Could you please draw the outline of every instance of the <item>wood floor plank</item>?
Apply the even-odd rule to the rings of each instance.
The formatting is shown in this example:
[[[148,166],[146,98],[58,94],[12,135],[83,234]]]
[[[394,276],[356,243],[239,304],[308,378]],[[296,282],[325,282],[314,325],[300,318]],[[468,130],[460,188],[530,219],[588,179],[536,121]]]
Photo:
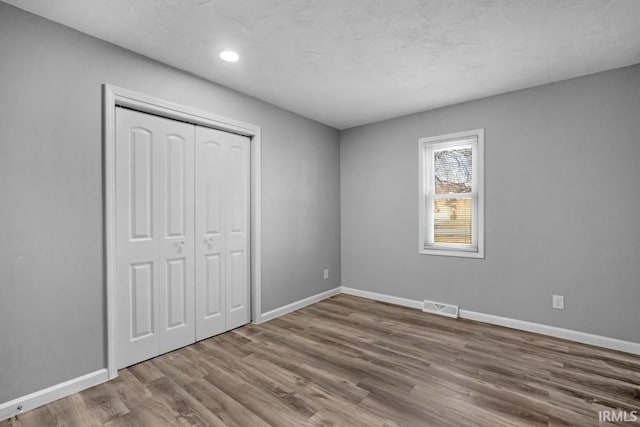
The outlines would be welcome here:
[[[158,369],[151,363],[139,363],[128,368],[129,372],[131,372],[141,383],[145,384],[151,381],[155,380],[164,376],[164,373]]]
[[[192,396],[209,411],[222,421],[223,425],[240,427],[245,426],[265,427],[269,425],[262,419],[240,403],[235,400],[209,382],[204,379],[200,379],[193,382],[184,387],[184,391]]]
[[[84,400],[85,407],[90,408],[93,414],[100,422],[100,424],[105,424],[112,420],[126,415],[129,411],[128,407],[123,403],[121,399],[109,385],[105,384],[101,384],[93,387],[78,395]]]
[[[388,427],[421,426],[599,426],[598,411],[611,410],[640,411],[640,357],[628,354],[468,320],[457,320],[347,295],[339,295],[263,324],[248,325],[119,371],[119,378],[28,412],[17,418],[0,422],[0,427],[17,426],[259,426],[371,426]]]
[[[357,387],[356,383],[339,375],[336,372],[323,369],[312,363],[307,363],[305,360],[297,358],[279,348],[263,343],[257,343],[250,346],[255,355],[293,373],[294,373],[311,382],[331,394],[352,405],[360,403],[369,393],[365,390]]]
[[[75,394],[54,402],[49,405],[48,409],[55,419],[54,425],[69,427],[98,426],[102,424],[97,412],[92,408],[88,407],[80,394]]]
[[[146,426],[183,426],[187,425],[182,417],[166,405],[162,400],[153,398],[148,398],[138,402],[135,406],[130,408],[130,412],[122,417],[113,420],[106,424],[108,426],[125,426],[129,427]]]

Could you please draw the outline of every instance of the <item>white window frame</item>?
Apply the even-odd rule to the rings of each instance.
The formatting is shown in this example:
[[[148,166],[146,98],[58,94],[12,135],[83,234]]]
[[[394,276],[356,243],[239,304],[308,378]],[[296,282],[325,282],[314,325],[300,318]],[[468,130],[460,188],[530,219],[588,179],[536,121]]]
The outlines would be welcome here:
[[[418,142],[419,160],[419,254],[475,258],[484,258],[484,129],[473,130],[429,137],[420,138]],[[434,220],[433,209],[433,200],[440,198],[472,198],[472,245],[461,244],[433,243],[433,224]],[[465,193],[436,195],[434,191],[433,175],[433,156],[435,151],[471,145],[472,149],[472,193]]]

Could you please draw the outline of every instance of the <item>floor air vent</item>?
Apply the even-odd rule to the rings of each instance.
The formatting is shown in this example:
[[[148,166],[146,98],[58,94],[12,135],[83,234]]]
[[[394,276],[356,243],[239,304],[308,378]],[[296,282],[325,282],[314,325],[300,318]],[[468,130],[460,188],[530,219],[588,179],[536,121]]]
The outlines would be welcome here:
[[[455,318],[458,318],[458,306],[425,300],[424,302],[423,311],[444,316]]]

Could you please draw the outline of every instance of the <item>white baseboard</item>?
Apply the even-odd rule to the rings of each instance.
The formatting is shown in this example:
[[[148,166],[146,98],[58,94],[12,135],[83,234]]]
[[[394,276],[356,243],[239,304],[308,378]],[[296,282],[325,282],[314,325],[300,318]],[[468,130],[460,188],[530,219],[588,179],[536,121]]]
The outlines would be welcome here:
[[[631,342],[603,336],[531,322],[509,318],[460,309],[459,314],[461,318],[467,319],[510,328],[568,340],[623,352],[640,355],[640,343]],[[352,295],[383,302],[390,303],[412,308],[422,309],[423,305],[422,301],[414,300],[350,288],[346,287],[342,287],[342,293]]]
[[[460,310],[459,313],[461,318],[502,326],[510,328],[558,338],[624,352],[640,355],[640,343],[636,343],[598,335],[531,322],[465,310]]]
[[[320,301],[341,293],[341,287],[336,287],[336,288],[317,294],[270,311],[262,314],[258,323],[262,323],[276,318],[302,308],[309,305]]]
[[[417,309],[422,309],[423,305],[422,301],[413,300],[384,294],[376,293],[342,286],[342,293],[346,294],[365,298],[377,301],[389,303]]]
[[[0,404],[0,421],[4,420],[19,414],[21,412],[17,408],[22,405],[22,412],[30,410],[59,399],[102,383],[108,380],[108,373],[107,369],[101,369],[91,373],[66,381],[4,403]]]

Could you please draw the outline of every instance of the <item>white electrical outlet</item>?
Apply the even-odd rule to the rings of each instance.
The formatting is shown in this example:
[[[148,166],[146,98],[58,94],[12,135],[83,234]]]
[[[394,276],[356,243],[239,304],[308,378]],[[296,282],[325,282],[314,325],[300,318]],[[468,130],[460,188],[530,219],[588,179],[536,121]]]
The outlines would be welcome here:
[[[564,296],[558,295],[553,295],[552,298],[552,307],[555,309],[564,309]]]
[[[329,277],[329,271],[328,269],[324,269],[324,280],[327,280]]]

